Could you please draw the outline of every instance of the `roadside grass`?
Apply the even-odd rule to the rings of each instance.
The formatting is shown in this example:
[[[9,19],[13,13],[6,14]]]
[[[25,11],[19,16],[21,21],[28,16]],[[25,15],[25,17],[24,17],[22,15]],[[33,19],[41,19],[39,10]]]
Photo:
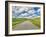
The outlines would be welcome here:
[[[18,24],[23,22],[27,20],[23,18],[12,18],[12,28],[13,28]]]
[[[12,28],[15,28],[16,25],[21,23],[25,21],[28,21],[33,22],[31,23],[39,27],[40,29],[40,17],[38,18],[31,19],[23,18],[12,18]]]
[[[35,18],[29,21],[33,22],[32,23],[40,28],[40,18]]]

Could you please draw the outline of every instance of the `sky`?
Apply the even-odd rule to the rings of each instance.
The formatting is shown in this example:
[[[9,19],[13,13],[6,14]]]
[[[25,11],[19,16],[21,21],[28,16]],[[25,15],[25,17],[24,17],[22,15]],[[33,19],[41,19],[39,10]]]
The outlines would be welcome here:
[[[40,7],[31,7],[19,6],[13,6],[12,9],[13,9],[12,12],[12,16],[18,18],[24,18],[22,17],[26,18],[30,18],[40,16]]]

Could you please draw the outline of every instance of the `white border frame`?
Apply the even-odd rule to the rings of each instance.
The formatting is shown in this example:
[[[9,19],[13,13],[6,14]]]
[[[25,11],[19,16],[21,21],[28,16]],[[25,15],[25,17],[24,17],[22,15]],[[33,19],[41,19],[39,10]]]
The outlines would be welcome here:
[[[9,34],[20,34],[31,33],[37,33],[41,32],[42,34],[43,30],[43,5],[32,4],[28,4],[20,3],[8,3],[9,7],[8,5],[9,15],[9,26],[10,30],[9,28]],[[24,6],[36,7],[40,7],[41,9],[41,17],[40,15],[41,19],[41,28],[37,30],[20,30],[16,31],[18,30],[12,31],[12,21],[11,23],[12,19],[12,6]],[[25,5],[23,5],[23,4],[24,4]]]

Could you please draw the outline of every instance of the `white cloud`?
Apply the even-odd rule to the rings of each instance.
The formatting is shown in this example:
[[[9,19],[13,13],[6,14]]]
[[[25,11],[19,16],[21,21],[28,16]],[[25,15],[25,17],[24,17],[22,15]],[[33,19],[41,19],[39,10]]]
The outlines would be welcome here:
[[[38,14],[40,10],[39,8],[36,12],[34,9],[30,9],[27,7],[20,7],[18,11],[16,8],[13,8],[13,10],[15,14],[15,16],[20,17],[27,17],[31,18],[35,16],[36,16],[38,15],[34,13],[38,12]],[[26,12],[22,13],[24,12],[22,11],[28,11]]]
[[[28,8],[25,8],[25,11],[28,11]]]
[[[34,17],[38,15],[36,14],[31,15]]]
[[[18,10],[15,8],[12,10],[16,13],[20,13],[24,11],[24,8],[19,8],[19,10]]]
[[[28,13],[30,14],[34,14],[36,12],[33,10],[29,10]]]
[[[19,17],[24,17],[28,15],[29,14],[25,13],[18,16]]]
[[[24,8],[20,8],[18,12],[20,12],[24,11]]]
[[[39,12],[41,10],[39,9],[36,11]]]
[[[32,16],[29,16],[29,18],[32,18]]]

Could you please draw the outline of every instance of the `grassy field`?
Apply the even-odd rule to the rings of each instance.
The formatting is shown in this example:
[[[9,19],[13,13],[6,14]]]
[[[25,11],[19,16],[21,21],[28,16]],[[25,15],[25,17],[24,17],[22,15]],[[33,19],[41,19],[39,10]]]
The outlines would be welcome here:
[[[29,21],[33,22],[32,23],[40,28],[40,18],[36,18]]]
[[[13,28],[18,24],[23,22],[27,20],[24,18],[12,18],[12,26]]]
[[[40,29],[40,17],[38,18],[31,19],[23,18],[12,18],[12,27],[13,29],[16,25],[21,23],[25,21],[28,21],[33,22],[31,23],[39,27]]]

